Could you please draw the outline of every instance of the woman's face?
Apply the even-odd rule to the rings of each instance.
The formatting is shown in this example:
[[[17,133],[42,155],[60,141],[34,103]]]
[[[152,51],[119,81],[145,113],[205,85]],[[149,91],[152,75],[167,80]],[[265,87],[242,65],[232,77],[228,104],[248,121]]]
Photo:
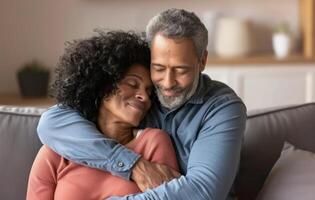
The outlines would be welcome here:
[[[140,122],[143,118],[149,109],[151,105],[151,101],[150,97],[152,90],[152,83],[150,77],[150,73],[148,69],[141,65],[137,64],[132,65],[126,73],[124,77],[118,84],[118,91],[108,98],[103,100],[101,107],[105,112],[104,114],[108,117],[114,117],[115,120],[119,122],[128,124],[132,126],[138,126]]]

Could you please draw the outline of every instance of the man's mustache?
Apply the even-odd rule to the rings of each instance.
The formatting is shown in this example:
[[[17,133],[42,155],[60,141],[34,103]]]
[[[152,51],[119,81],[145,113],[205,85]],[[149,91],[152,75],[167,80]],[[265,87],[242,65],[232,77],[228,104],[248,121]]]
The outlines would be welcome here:
[[[183,91],[183,89],[181,87],[177,86],[175,86],[171,88],[164,88],[163,86],[157,85],[156,84],[156,89],[159,91],[163,91],[170,92],[179,93]]]

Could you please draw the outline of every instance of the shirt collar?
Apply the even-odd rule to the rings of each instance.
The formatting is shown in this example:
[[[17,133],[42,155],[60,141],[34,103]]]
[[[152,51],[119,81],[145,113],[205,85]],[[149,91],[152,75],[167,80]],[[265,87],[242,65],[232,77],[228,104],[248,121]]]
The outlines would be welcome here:
[[[199,80],[198,86],[194,94],[187,102],[187,103],[196,104],[203,104],[205,100],[205,97],[209,90],[211,85],[211,80],[209,76],[202,74],[201,73]]]

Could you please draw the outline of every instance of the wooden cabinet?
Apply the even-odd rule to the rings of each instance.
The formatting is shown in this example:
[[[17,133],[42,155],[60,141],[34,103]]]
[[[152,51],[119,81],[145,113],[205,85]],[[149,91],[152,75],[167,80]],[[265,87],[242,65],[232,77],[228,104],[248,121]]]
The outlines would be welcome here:
[[[226,66],[216,66],[206,67],[204,73],[208,74],[212,79],[221,81],[229,85],[243,100],[249,110],[280,106],[310,102],[315,102],[315,65],[313,64],[308,65],[302,64],[296,64],[294,65],[280,65],[276,67],[272,65],[240,66],[236,67]]]

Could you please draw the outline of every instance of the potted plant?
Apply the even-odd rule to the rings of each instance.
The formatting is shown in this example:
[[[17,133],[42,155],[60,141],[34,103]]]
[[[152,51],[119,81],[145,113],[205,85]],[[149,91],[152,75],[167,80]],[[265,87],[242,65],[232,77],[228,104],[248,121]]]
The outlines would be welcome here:
[[[17,77],[21,95],[24,97],[43,97],[47,96],[47,92],[50,72],[49,71],[44,65],[39,62],[35,60],[32,61],[24,64],[17,72]]]
[[[272,37],[272,44],[274,51],[275,54],[278,59],[282,59],[288,56],[290,53],[292,49],[292,32],[291,32],[289,24],[285,22],[281,22],[283,23],[278,24],[274,29]]]

